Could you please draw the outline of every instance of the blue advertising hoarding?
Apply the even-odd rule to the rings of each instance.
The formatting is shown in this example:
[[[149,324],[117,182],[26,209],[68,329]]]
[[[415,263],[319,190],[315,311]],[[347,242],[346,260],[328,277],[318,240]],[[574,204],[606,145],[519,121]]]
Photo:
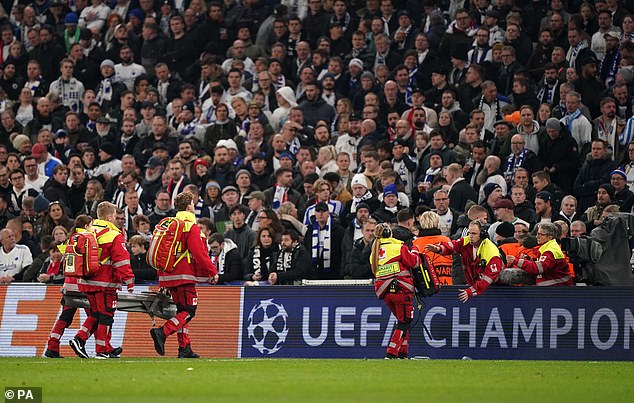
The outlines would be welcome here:
[[[436,359],[456,359],[467,357],[475,359],[610,360],[634,360],[634,317],[633,288],[563,287],[545,289],[534,287],[493,287],[462,305],[457,298],[458,287],[445,287],[439,294],[424,301],[426,306],[416,314],[410,337],[410,356],[424,356]],[[382,358],[396,321],[382,301],[375,297],[372,287],[353,286],[349,287],[246,287],[243,291],[241,337],[238,354],[242,357],[337,358]],[[429,334],[422,329],[425,324]]]

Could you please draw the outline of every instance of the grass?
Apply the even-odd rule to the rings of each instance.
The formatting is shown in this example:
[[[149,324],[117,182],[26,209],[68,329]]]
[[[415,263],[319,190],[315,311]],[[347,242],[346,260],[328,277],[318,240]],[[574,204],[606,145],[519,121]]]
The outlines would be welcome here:
[[[634,402],[634,363],[620,362],[516,361],[405,360],[347,360],[247,359],[227,360],[125,359],[105,361],[70,358],[55,360],[28,358],[1,358],[0,363],[0,386],[43,386],[43,402],[199,402],[212,401],[303,402],[469,402],[616,402]]]

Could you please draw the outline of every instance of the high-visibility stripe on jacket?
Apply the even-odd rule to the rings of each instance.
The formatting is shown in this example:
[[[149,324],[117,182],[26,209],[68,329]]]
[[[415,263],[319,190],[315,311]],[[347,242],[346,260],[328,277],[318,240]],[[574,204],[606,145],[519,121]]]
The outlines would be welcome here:
[[[537,274],[536,283],[537,286],[571,286],[572,282],[566,257],[555,239],[552,239],[539,247],[539,255],[538,260],[532,261],[523,259],[517,260],[517,266],[528,273]]]
[[[101,291],[107,288],[111,288],[120,289],[123,281],[126,285],[134,283],[134,276],[130,263],[130,256],[125,243],[125,239],[123,235],[115,225],[107,221],[97,219],[93,221],[93,230],[97,236],[97,242],[99,246],[99,254],[100,268],[97,273],[89,278],[80,278],[78,282],[80,291],[85,292],[92,292]]]
[[[465,278],[471,289],[472,295],[478,295],[483,293],[490,285],[496,281],[504,266],[499,249],[488,239],[483,239],[477,248],[472,245],[468,236],[457,240],[453,240],[449,242],[443,242],[438,245],[441,249],[439,253],[443,255],[449,255],[453,253],[457,253],[461,256],[461,260],[464,268]]]
[[[196,218],[194,214],[186,211],[180,211],[176,213],[176,218],[183,220],[186,224],[183,234],[182,243],[182,252],[188,257],[179,260],[172,272],[158,272],[159,276],[159,285],[162,287],[175,287],[181,285],[208,282],[217,274],[217,269],[210,259],[205,238],[196,222]]]
[[[412,294],[414,290],[413,280],[410,270],[419,264],[419,257],[414,253],[410,252],[407,246],[402,241],[392,238],[379,238],[373,242],[380,242],[378,261],[378,266],[374,272],[375,278],[375,292],[378,298],[382,298],[388,290],[391,283],[395,280],[400,288]],[[370,259],[371,265],[374,260],[374,254],[371,253]]]

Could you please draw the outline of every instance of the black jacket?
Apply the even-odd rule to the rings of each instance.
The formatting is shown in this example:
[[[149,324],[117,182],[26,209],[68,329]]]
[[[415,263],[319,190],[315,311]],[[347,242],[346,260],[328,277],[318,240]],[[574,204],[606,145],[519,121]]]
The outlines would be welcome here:
[[[374,278],[370,264],[371,244],[366,245],[363,239],[359,239],[354,244],[351,252],[348,264],[344,268],[344,277],[354,279],[369,279]]]
[[[218,284],[224,284],[236,281],[242,280],[243,276],[242,267],[242,260],[239,252],[237,248],[234,248],[225,253],[224,262],[223,273],[219,275]]]
[[[130,254],[130,264],[131,264],[135,279],[135,283],[139,284],[148,283],[157,283],[157,271],[147,263],[146,258],[146,252],[138,255],[134,255]]]
[[[596,203],[596,192],[601,184],[610,183],[610,173],[615,167],[611,159],[605,158],[598,160],[588,159],[583,165],[574,183],[574,193],[578,200],[578,211],[582,212]]]
[[[304,279],[312,279],[314,276],[314,269],[310,253],[306,249],[303,245],[298,243],[291,251],[285,251],[283,250],[278,253],[271,269],[272,272],[277,272],[278,280],[277,284],[286,285],[292,285],[294,281]]]
[[[545,136],[539,146],[539,152],[538,157],[543,167],[555,167],[555,172],[551,174],[551,182],[555,184],[568,193],[572,192],[572,186],[578,171],[578,163],[576,158],[562,158],[562,156],[572,156],[577,154],[578,147],[576,142],[566,131],[562,131],[559,137],[553,140],[549,136]]]
[[[449,194],[450,201],[450,205],[449,205],[451,209],[460,212],[465,212],[465,207],[468,201],[477,202],[478,197],[476,192],[470,184],[464,180],[460,180],[462,181],[456,182],[452,185],[451,190]]]
[[[344,235],[344,231],[342,227],[333,220],[331,220],[330,237],[331,250],[330,251],[330,268],[326,270],[323,266],[323,260],[319,258],[317,264],[312,263],[315,268],[317,279],[337,279],[342,278],[342,247]],[[304,239],[304,245],[312,261],[312,243],[313,239],[312,234],[312,227],[309,227]]]

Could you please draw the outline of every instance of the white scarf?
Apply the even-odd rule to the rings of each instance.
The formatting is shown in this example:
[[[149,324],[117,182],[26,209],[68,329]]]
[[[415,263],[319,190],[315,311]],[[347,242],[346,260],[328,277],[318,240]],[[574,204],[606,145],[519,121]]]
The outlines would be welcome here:
[[[322,268],[326,271],[330,271],[331,263],[330,255],[331,249],[331,228],[332,218],[329,217],[325,227],[321,230],[317,221],[313,224],[312,241],[312,260],[315,267],[319,267],[320,256],[323,263]],[[320,248],[320,238],[323,242]],[[320,250],[321,248],[321,257],[320,254]]]
[[[277,258],[276,263],[276,272],[286,272],[292,270],[292,260],[294,251],[299,247],[299,243],[293,247],[291,251],[288,251],[283,249]]]
[[[112,101],[112,85],[111,78],[105,78],[100,82],[97,93],[96,99],[99,104],[102,104],[103,101]]]
[[[368,191],[362,196],[360,197],[354,197],[350,208],[350,212],[352,213],[356,213],[357,207],[360,203],[366,200],[368,200],[372,198],[372,193]]]
[[[279,185],[275,187],[275,191],[273,199],[272,206],[273,210],[275,211],[279,210],[280,207],[282,203],[288,200],[286,193],[288,189],[288,188],[284,187],[280,187]]]

